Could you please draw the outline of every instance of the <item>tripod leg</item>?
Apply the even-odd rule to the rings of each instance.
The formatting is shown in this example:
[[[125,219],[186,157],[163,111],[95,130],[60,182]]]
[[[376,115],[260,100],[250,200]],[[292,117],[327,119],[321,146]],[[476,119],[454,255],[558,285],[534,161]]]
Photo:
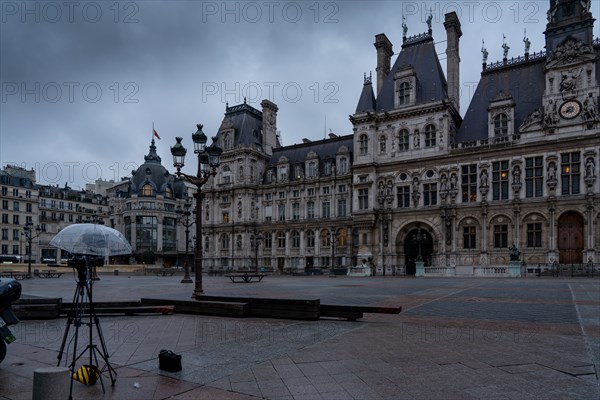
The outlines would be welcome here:
[[[73,324],[74,318],[77,314],[77,311],[79,307],[79,301],[78,301],[80,289],[78,284],[73,297],[71,309],[68,314],[66,326],[57,358],[58,358],[57,366],[60,366],[66,343],[71,325]]]
[[[97,316],[94,305],[92,300],[92,296],[91,285],[87,287],[89,290],[88,294],[89,298],[90,314],[90,322],[93,317],[94,324],[95,324],[99,342],[100,342],[100,349],[94,345],[95,350],[100,353],[100,357],[104,360],[105,364],[105,368],[108,370],[111,381],[111,385],[114,386],[116,379],[113,375],[117,375],[117,373],[111,365],[109,361],[109,356],[104,337],[102,331],[99,319]],[[90,330],[90,341],[92,333]]]

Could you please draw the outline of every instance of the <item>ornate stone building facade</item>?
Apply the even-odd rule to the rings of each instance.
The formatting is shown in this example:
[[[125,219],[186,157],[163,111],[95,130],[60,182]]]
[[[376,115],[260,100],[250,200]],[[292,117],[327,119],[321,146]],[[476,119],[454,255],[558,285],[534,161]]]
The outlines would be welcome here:
[[[347,267],[367,262],[383,274],[482,275],[502,271],[509,261],[509,246],[518,246],[526,265],[599,263],[600,259],[599,159],[600,149],[600,41],[592,36],[594,21],[587,1],[551,0],[546,35],[546,51],[531,54],[527,37],[523,56],[509,58],[506,45],[502,61],[488,64],[484,48],[481,79],[463,118],[459,110],[461,24],[455,12],[445,15],[447,77],[439,64],[430,23],[427,32],[411,37],[404,36],[400,52],[392,66],[393,45],[384,33],[374,37],[377,54],[376,85],[366,76],[355,113],[350,117],[354,134],[284,147],[279,144],[276,128],[277,105],[265,100],[260,111],[246,104],[228,107],[216,139],[224,151],[218,175],[202,189],[205,193],[203,238],[206,269],[262,267],[301,272],[306,268]],[[425,268],[417,272],[416,260],[422,260]]]

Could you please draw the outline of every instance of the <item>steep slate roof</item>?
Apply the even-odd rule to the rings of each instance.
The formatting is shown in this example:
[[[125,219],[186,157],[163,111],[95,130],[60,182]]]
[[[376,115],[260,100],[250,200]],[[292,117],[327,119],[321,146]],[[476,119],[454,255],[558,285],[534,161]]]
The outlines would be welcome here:
[[[412,66],[415,70],[417,79],[416,98],[416,105],[448,98],[447,91],[447,82],[440,64],[431,35],[425,34],[425,38],[403,44],[402,49],[394,65],[385,80],[382,88],[377,99],[377,111],[388,111],[394,109],[394,75],[399,71]]]
[[[521,125],[526,117],[537,108],[543,112],[542,98],[545,85],[544,65],[547,59],[541,58],[537,60],[525,62],[521,65],[513,65],[483,72],[475,93],[470,103],[462,123],[455,136],[454,143],[488,139],[488,108],[491,100],[501,91],[505,94],[510,94],[515,102],[515,132]]]
[[[286,157],[290,165],[304,164],[309,152],[314,151],[320,160],[332,159],[336,157],[338,150],[343,146],[347,146],[349,153],[349,161],[351,161],[351,155],[353,148],[353,135],[346,135],[331,139],[325,139],[313,142],[292,145],[275,149],[268,165],[267,169],[276,167],[281,157]],[[324,164],[319,162],[319,168],[321,174],[324,168]],[[296,180],[295,176],[289,175],[290,180]]]
[[[262,112],[252,107],[245,102],[243,104],[230,107],[226,107],[225,118],[227,120],[232,124],[235,132],[235,136],[233,140],[233,146],[242,145],[250,145],[254,144],[262,148]],[[256,131],[256,137],[254,134]]]
[[[370,111],[374,111],[376,107],[376,100],[375,98],[371,80],[365,78],[365,82],[363,86],[362,92],[355,112],[356,114],[365,112]]]

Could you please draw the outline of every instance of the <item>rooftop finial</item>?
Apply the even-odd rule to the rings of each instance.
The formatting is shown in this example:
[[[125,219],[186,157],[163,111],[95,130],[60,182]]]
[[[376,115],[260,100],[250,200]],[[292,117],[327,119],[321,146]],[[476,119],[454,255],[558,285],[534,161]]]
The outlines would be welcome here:
[[[526,27],[524,30],[524,38],[523,38],[525,54],[528,54],[529,52],[531,42],[530,41],[527,37],[526,32]]]
[[[432,18],[433,20],[432,12],[432,8],[429,9],[430,13],[426,20],[426,21],[428,28],[428,33],[431,34],[432,32]]]
[[[503,52],[503,58],[507,60],[508,52],[510,48],[505,41],[506,37],[503,33],[503,46],[502,44]]]
[[[483,64],[487,64],[488,52],[486,48],[485,47],[485,43],[483,38],[482,40],[482,46],[481,50],[482,56],[482,62]]]
[[[406,40],[408,28],[406,22],[406,17],[404,16],[402,17],[403,23],[402,22],[403,34],[403,39]]]

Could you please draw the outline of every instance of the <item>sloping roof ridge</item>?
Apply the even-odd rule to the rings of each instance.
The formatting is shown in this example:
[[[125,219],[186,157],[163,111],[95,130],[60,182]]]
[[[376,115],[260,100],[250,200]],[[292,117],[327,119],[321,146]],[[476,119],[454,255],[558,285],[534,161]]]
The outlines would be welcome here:
[[[283,151],[295,148],[309,147],[326,143],[331,143],[331,142],[348,140],[353,138],[353,134],[349,134],[347,135],[339,135],[334,138],[329,138],[321,139],[317,141],[312,141],[304,143],[299,143],[280,147],[276,149],[273,149],[274,153],[277,151]]]
[[[258,117],[262,118],[262,112],[251,106],[245,102],[242,104],[236,105],[231,107],[227,106],[226,105],[226,110],[225,115],[229,115],[244,112],[242,111],[247,111],[252,114],[256,115]]]

